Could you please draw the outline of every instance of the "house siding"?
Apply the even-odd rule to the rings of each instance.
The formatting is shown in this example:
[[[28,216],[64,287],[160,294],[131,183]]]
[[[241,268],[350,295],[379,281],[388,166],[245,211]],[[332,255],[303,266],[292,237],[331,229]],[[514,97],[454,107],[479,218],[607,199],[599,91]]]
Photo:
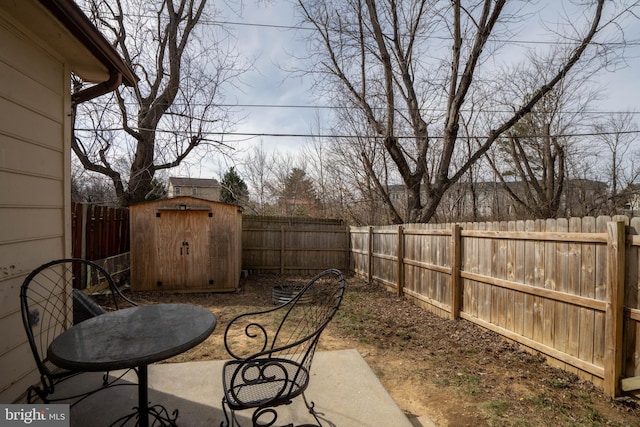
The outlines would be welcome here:
[[[195,197],[212,201],[221,201],[221,184],[214,179],[187,178],[175,177],[170,177],[168,183],[167,197],[171,198],[183,196],[188,196]]]
[[[70,121],[68,115],[71,106],[69,94],[71,70],[68,65],[42,41],[8,17],[0,7],[0,73],[3,77],[0,81],[0,317],[2,338],[0,342],[0,402],[7,403],[19,401],[30,384],[38,382],[38,374],[26,339],[20,313],[19,292],[21,283],[30,271],[45,261],[70,255]]]

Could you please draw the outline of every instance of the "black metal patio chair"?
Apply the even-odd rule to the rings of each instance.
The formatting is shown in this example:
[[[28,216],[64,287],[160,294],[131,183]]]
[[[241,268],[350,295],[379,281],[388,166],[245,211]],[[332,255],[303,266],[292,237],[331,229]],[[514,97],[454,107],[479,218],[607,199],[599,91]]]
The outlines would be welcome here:
[[[222,402],[226,420],[220,426],[239,425],[235,411],[253,409],[252,426],[273,426],[278,416],[275,407],[290,404],[293,399],[301,395],[309,411],[320,426],[319,414],[314,410],[314,403],[307,400],[304,393],[309,384],[311,364],[321,334],[340,306],[345,291],[345,278],[339,270],[329,269],[315,276],[289,301],[275,308],[259,312],[242,314],[232,319],[225,331],[224,340],[227,351],[235,359],[224,363],[222,376],[224,395]]]
[[[40,384],[31,386],[27,392],[27,402],[31,404],[36,396],[46,403],[72,399],[74,404],[101,389],[114,385],[123,375],[113,379],[105,372],[101,385],[76,395],[52,397],[56,384],[81,372],[60,370],[47,359],[47,350],[51,342],[60,334],[74,324],[103,313],[107,310],[112,310],[127,306],[138,305],[123,294],[107,271],[97,263],[83,259],[71,258],[55,260],[39,266],[26,277],[21,287],[20,296],[22,318],[30,347],[40,374]],[[101,306],[97,301],[103,302]]]

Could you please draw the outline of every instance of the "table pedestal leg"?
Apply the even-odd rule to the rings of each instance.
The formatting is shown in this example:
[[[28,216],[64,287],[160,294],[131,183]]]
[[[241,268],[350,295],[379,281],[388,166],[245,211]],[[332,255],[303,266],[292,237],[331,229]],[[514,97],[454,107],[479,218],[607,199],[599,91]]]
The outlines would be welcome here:
[[[138,367],[138,399],[139,423],[140,427],[149,427],[148,389],[148,374],[147,365],[143,365]]]
[[[154,405],[149,408],[148,395],[148,369],[147,365],[142,365],[137,368],[138,380],[138,407],[134,408],[136,412],[116,420],[111,426],[123,427],[133,420],[136,421],[135,425],[140,427],[159,426],[166,426],[175,427],[178,414],[177,409],[170,415],[166,409],[161,405]],[[155,419],[150,425],[149,418],[150,416]]]

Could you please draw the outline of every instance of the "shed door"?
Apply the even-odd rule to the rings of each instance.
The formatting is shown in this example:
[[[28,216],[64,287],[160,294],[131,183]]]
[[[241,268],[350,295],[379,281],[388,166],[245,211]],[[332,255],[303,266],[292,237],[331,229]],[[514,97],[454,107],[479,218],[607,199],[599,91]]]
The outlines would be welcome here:
[[[202,289],[212,285],[210,247],[209,243],[211,219],[208,211],[191,211],[168,210],[164,211],[158,211],[157,220],[159,275],[159,281],[158,285],[165,289],[185,290],[194,289]]]

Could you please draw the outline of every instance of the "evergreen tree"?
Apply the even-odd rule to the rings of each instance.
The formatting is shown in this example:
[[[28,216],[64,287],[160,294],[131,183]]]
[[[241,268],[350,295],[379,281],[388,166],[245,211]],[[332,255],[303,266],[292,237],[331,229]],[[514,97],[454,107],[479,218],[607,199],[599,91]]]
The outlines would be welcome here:
[[[149,201],[162,199],[167,197],[167,191],[164,183],[156,178],[154,177],[151,182],[149,186],[149,190],[145,196],[145,201]]]
[[[316,191],[314,187],[313,182],[306,174],[305,170],[298,168],[293,168],[290,174],[285,178],[284,187],[280,195],[279,200],[284,215],[291,216],[312,216],[316,211],[319,203]]]
[[[234,167],[231,167],[225,174],[221,182],[221,201],[231,204],[241,205],[248,201],[248,188],[246,184],[236,172]]]

